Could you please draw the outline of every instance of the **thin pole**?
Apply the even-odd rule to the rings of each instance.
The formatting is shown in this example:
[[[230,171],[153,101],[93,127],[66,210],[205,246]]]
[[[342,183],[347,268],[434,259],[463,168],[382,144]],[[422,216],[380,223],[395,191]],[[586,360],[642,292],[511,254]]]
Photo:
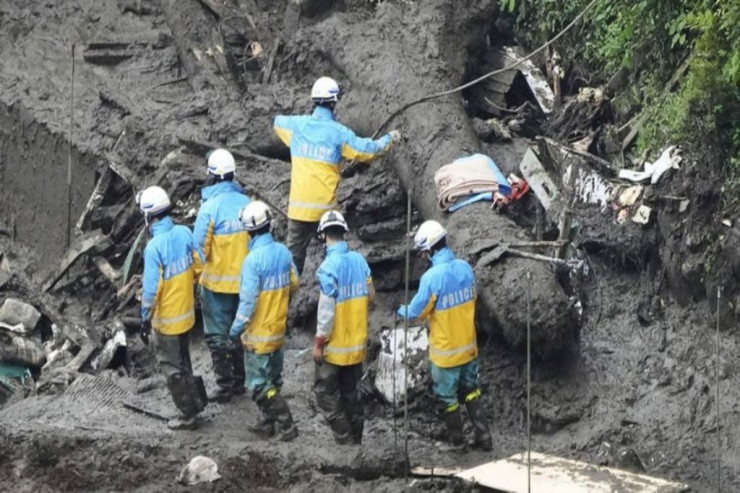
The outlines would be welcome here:
[[[70,90],[69,125],[68,148],[67,159],[67,215],[66,248],[69,249],[71,244],[72,191],[72,144],[74,121],[74,91],[75,69],[75,44],[72,44],[71,51],[71,86]]]
[[[526,298],[527,306],[526,318],[527,322],[527,383],[527,492],[531,493],[531,272],[527,270],[527,294]]]
[[[405,479],[408,480],[409,465],[408,444],[408,352],[408,335],[409,323],[408,314],[404,318],[404,358],[403,362],[404,366],[404,449],[405,471]],[[405,260],[405,305],[408,311],[409,300],[410,268],[410,251],[409,240],[411,228],[412,203],[411,199],[413,192],[412,187],[407,194],[407,218]]]
[[[721,492],[721,447],[720,424],[720,353],[721,349],[720,330],[720,315],[721,293],[721,287],[717,287],[717,303],[716,326],[716,349],[717,353],[716,358],[716,366],[715,370],[716,374],[716,405],[717,431],[716,435],[717,445],[717,455],[716,459],[717,473],[717,491]]]

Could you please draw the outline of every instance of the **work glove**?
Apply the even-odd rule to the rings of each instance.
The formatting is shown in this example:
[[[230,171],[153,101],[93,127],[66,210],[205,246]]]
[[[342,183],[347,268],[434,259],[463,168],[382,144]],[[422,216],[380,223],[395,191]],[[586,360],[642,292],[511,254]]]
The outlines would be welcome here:
[[[402,140],[402,136],[399,130],[393,130],[389,132],[389,134],[391,138],[391,143],[395,144],[396,143],[400,142]]]
[[[150,340],[150,336],[152,328],[150,320],[142,321],[139,332],[140,337],[142,341],[145,345],[148,345]]]
[[[230,329],[229,333],[229,337],[232,342],[237,347],[240,343],[241,334],[244,332],[245,328],[249,322],[248,320],[245,324],[234,324]]]
[[[315,342],[313,350],[313,360],[317,365],[321,365],[323,361],[323,351],[324,345],[326,341],[325,337],[318,336],[315,338]]]
[[[397,315],[399,319],[399,321],[404,321],[407,317],[407,307],[404,305],[400,305],[397,311]]]

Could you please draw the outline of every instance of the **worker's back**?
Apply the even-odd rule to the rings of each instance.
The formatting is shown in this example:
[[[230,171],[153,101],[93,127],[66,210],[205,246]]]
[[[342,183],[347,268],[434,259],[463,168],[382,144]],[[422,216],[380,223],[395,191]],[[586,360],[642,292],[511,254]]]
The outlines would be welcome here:
[[[357,137],[351,129],[336,121],[331,110],[322,106],[317,106],[311,115],[291,116],[280,115],[275,118],[274,129],[283,142],[290,147],[292,164],[290,197],[288,217],[295,220],[309,222],[317,222],[323,213],[336,207],[336,192],[340,177],[339,164],[342,158],[364,162],[372,160],[390,146],[391,137],[387,135],[377,140],[368,139]]]

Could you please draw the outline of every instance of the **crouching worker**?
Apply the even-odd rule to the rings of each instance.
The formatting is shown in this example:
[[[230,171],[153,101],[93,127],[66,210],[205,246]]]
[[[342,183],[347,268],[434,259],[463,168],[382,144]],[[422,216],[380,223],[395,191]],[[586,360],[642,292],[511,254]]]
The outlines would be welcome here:
[[[255,426],[249,427],[250,431],[267,438],[275,436],[284,441],[294,440],[298,435],[289,407],[281,395],[284,352],[283,348],[290,295],[298,286],[298,278],[291,254],[287,247],[273,239],[271,231],[271,214],[269,209],[262,201],[253,201],[241,210],[240,219],[252,238],[249,245],[250,252],[244,261],[242,268],[238,310],[230,331],[230,336],[235,344],[241,343],[245,350],[244,360],[248,390],[263,413],[263,419]]]
[[[417,319],[428,319],[430,324],[429,352],[433,391],[443,407],[443,418],[451,448],[460,448],[465,446],[460,405],[464,403],[473,426],[475,435],[474,447],[491,450],[492,444],[489,428],[480,398],[481,392],[479,385],[476,330],[474,322],[476,295],[474,274],[470,264],[457,258],[446,243],[447,231],[437,221],[426,221],[420,227],[414,239],[415,247],[431,260],[432,266],[421,277],[419,290],[408,306],[401,306],[398,311],[400,318]]]
[[[186,226],[175,225],[169,214],[170,200],[163,188],[152,186],[137,194],[137,204],[144,215],[151,237],[144,251],[144,270],[141,312],[142,324],[140,336],[144,343],[148,344],[152,328],[155,332],[154,339],[158,360],[173,400],[182,416],[167,423],[170,429],[197,429],[196,415],[203,410],[206,404],[205,391],[201,377],[193,378],[189,348],[189,333],[195,322],[194,303],[194,289],[195,251],[192,234]]]
[[[317,271],[320,289],[317,319],[317,329],[313,357],[316,363],[314,393],[318,404],[331,428],[336,442],[340,444],[354,443],[360,445],[364,424],[364,411],[361,400],[360,388],[368,336],[368,309],[374,293],[370,269],[364,257],[360,254],[350,250],[343,236],[349,230],[346,221],[339,212],[329,211],[322,216],[318,228],[319,235],[326,247],[326,257]]]

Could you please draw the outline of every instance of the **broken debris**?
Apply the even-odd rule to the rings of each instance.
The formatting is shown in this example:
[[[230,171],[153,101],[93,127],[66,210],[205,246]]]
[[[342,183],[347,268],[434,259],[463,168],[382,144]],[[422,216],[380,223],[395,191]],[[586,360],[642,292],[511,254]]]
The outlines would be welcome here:
[[[25,335],[33,331],[41,317],[41,313],[33,306],[20,300],[13,298],[7,298],[0,308],[0,322],[12,326],[20,326],[20,330],[10,329]]]
[[[619,177],[634,182],[641,182],[650,179],[651,184],[655,185],[667,170],[672,169],[679,169],[679,164],[682,159],[681,152],[679,148],[675,146],[670,146],[664,150],[658,160],[652,163],[646,162],[643,171],[639,171],[623,169],[619,173]]]

